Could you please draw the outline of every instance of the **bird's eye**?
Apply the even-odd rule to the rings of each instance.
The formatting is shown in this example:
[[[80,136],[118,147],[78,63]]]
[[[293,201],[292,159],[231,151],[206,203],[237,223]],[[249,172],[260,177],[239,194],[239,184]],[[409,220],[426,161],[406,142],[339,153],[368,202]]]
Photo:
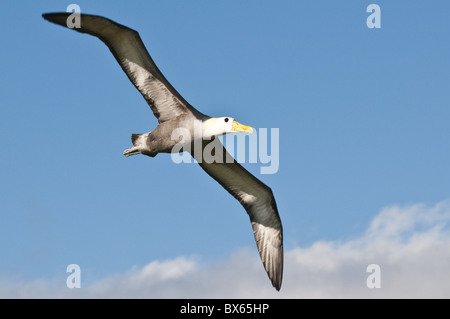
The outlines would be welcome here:
[[[225,118],[224,121],[227,122],[230,120],[227,118]]]

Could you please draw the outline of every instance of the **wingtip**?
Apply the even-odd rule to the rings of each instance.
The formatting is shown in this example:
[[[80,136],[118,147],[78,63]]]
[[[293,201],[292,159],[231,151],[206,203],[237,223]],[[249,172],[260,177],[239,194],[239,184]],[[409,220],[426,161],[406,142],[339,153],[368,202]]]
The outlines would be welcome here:
[[[50,22],[61,25],[65,25],[66,24],[66,20],[70,13],[64,12],[52,12],[50,13],[43,13],[42,16],[44,19]]]
[[[46,13],[42,13],[42,17],[47,20],[48,20],[53,16],[58,15],[65,14],[65,12],[48,12]]]
[[[282,283],[281,281],[277,281],[273,283],[274,288],[278,291],[280,291]]]
[[[49,20],[48,17],[50,13],[43,13],[41,14],[42,18],[44,18],[45,20]]]
[[[282,283],[282,279],[281,278],[279,279],[272,280],[272,284],[274,288],[278,291],[280,291]]]

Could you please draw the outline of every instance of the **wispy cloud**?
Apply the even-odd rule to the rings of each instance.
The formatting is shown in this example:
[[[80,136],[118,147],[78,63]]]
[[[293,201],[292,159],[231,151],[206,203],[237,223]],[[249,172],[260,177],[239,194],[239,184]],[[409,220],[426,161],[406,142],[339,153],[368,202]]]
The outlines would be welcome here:
[[[141,268],[135,267],[126,272],[105,278],[90,284],[83,284],[80,289],[69,289],[64,286],[65,280],[47,280],[41,279],[25,282],[0,279],[0,297],[20,297],[69,298],[78,297],[97,298],[284,298],[450,298],[450,277],[447,272],[450,267],[450,201],[443,201],[431,207],[420,204],[401,207],[392,206],[382,209],[372,221],[365,232],[360,237],[345,241],[319,241],[308,247],[299,247],[286,252],[285,261],[285,274],[282,288],[279,294],[271,287],[254,249],[243,249],[225,260],[213,263],[202,261],[197,258],[183,257],[162,261],[154,261]],[[367,288],[366,281],[368,275],[366,269],[369,264],[379,264],[381,271],[381,288]]]

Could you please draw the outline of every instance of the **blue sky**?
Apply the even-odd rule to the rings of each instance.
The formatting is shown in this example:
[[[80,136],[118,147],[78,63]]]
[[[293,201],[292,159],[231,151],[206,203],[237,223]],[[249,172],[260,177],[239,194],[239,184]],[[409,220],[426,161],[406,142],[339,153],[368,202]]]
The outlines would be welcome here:
[[[231,116],[240,122],[259,128],[280,128],[280,170],[274,175],[259,175],[260,163],[243,165],[273,189],[284,228],[284,246],[287,253],[311,248],[320,242],[347,243],[364,236],[386,207],[397,207],[406,214],[420,203],[424,215],[450,198],[450,125],[450,55],[448,1],[244,1],[141,1],[114,3],[107,1],[76,1],[82,12],[101,15],[137,30],[158,66],[172,84],[194,107],[211,116]],[[0,134],[0,205],[0,278],[9,282],[30,282],[64,277],[67,264],[80,264],[85,285],[160,261],[187,260],[206,268],[228,263],[237,255],[260,262],[247,214],[237,201],[194,164],[173,164],[169,155],[124,157],[121,152],[131,146],[130,134],[149,132],[158,124],[146,103],[127,78],[105,45],[95,38],[48,23],[40,15],[45,12],[65,11],[70,2],[53,1],[2,3],[1,20],[6,27],[2,29]],[[371,2],[381,6],[381,29],[368,29],[366,8]],[[262,286],[275,295],[261,265],[255,269]],[[448,239],[448,230],[444,225],[440,230]]]

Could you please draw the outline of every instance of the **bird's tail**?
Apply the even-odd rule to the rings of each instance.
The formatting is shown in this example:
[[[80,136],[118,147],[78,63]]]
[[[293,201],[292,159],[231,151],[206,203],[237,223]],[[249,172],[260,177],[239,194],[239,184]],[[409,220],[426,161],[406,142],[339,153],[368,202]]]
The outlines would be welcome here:
[[[145,138],[148,133],[146,134],[132,134],[131,139],[134,146],[124,151],[123,154],[124,155],[127,157],[132,155],[136,155],[141,153],[141,150],[145,147],[145,143],[146,139]]]

